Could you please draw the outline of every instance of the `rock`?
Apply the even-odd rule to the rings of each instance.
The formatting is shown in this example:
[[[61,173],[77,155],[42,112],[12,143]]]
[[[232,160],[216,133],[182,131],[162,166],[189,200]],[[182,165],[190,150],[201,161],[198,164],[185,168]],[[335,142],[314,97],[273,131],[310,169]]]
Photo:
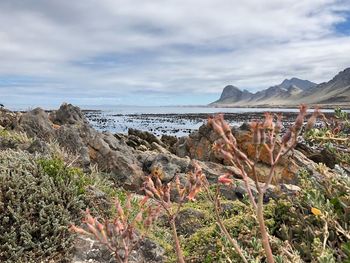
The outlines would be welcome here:
[[[14,129],[17,124],[18,120],[20,116],[20,113],[18,113],[12,112],[6,109],[2,108],[1,110],[0,108],[0,126],[7,129]]]
[[[13,149],[17,149],[18,145],[15,141],[9,138],[3,137],[0,136],[0,150]]]
[[[142,184],[142,180],[144,173],[142,170],[142,164],[137,158],[136,152],[122,141],[118,141],[113,135],[109,135],[98,133],[97,132],[93,138],[86,138],[86,144],[88,145],[88,149],[91,162],[96,163],[102,171],[112,173],[118,184],[122,185],[131,190],[136,190]]]
[[[178,138],[176,136],[166,135],[162,135],[161,140],[167,147],[171,153],[175,153],[176,152],[175,147],[174,147],[177,142],[178,142]]]
[[[247,193],[245,185],[243,181],[244,180],[236,179],[233,184],[234,185],[224,185],[220,186],[220,191],[221,195],[225,197],[228,200],[238,200],[236,199],[242,200],[245,194],[246,196],[247,194]],[[258,196],[258,192],[254,183],[253,180],[249,180],[249,182],[250,188],[254,196],[256,197]],[[270,189],[274,188],[271,184]]]
[[[79,236],[76,240],[75,245],[75,249],[73,258],[71,263],[115,263],[117,262],[114,258],[113,254],[106,248],[106,246],[95,240],[84,236]],[[161,263],[165,261],[165,250],[161,247],[152,241],[148,239],[143,239],[140,243],[137,249],[131,253],[129,259],[128,263]]]
[[[88,148],[85,141],[82,137],[82,133],[86,134],[91,132],[89,127],[84,126],[80,127],[69,126],[67,125],[62,125],[59,129],[55,131],[56,139],[59,144],[70,152],[74,154],[78,155],[81,166],[85,168],[89,167],[90,163],[90,158]]]
[[[166,145],[170,147],[172,147],[178,140],[179,139],[175,136],[167,135],[165,134],[161,136],[161,141]]]
[[[184,157],[187,156],[193,159],[204,161],[223,162],[212,152],[212,145],[218,136],[208,125],[204,124],[199,128],[198,132],[191,133],[188,137],[183,137],[174,145],[176,154],[180,157]]]
[[[160,246],[154,242],[147,238],[144,238],[140,243],[139,249],[134,253],[132,253],[140,256],[135,259],[135,257],[132,262],[136,263],[140,262],[149,263],[147,262],[154,263],[160,263],[165,262],[165,250]]]
[[[251,129],[250,124],[246,122],[244,122],[239,128],[239,130],[246,131],[250,131]]]
[[[167,154],[170,152],[167,149],[155,142],[154,141],[151,145],[151,149],[156,151],[160,153]]]
[[[183,174],[187,173],[190,169],[190,158],[181,158],[168,152],[166,153],[156,153],[148,155],[144,155],[142,158],[143,162],[143,168],[146,174],[150,174],[154,169],[159,169],[163,172],[161,180],[168,181],[172,179],[177,174]]]
[[[140,138],[141,139],[151,144],[154,142],[162,146],[162,147],[166,147],[164,143],[157,137],[153,134],[149,132],[145,131],[142,131],[135,129],[130,128],[128,131],[128,135],[133,135]]]
[[[49,148],[46,142],[43,141],[39,139],[35,139],[30,145],[27,149],[28,152],[33,154],[35,153],[48,154],[49,152]]]
[[[323,148],[320,153],[313,154],[307,157],[317,163],[322,163],[326,164],[329,168],[333,169],[338,162],[336,157],[335,154],[334,154],[327,149]]]
[[[321,149],[315,149],[308,146],[306,144],[298,143],[296,149],[300,150],[305,156],[316,163],[323,163],[330,168],[333,169],[339,162],[334,154],[327,149],[325,148]]]
[[[180,235],[189,236],[193,234],[200,228],[204,226],[205,213],[199,210],[192,208],[187,208],[180,211],[175,220],[175,225],[176,223],[177,230]]]
[[[114,258],[113,254],[102,244],[95,240],[84,236],[80,236],[76,239],[75,244],[74,255],[72,261],[72,263],[115,263],[117,262]]]
[[[281,184],[281,190],[288,194],[292,194],[292,195],[300,191],[302,189],[299,186],[290,184]]]
[[[42,141],[55,140],[68,151],[77,155],[77,161],[85,170],[89,169],[90,164],[97,164],[102,171],[114,174],[115,179],[119,185],[125,184],[128,189],[136,189],[141,185],[144,174],[142,170],[142,164],[137,159],[137,152],[135,151],[125,143],[125,138],[117,139],[112,133],[101,133],[96,131],[88,124],[86,119],[80,109],[69,104],[63,104],[60,109],[48,115],[44,110],[38,108],[23,114],[20,118],[17,124],[16,131],[26,132],[31,137],[40,139]],[[44,146],[38,140],[32,145],[27,147],[31,152],[38,151],[46,151],[40,146]]]
[[[57,111],[55,111],[50,114],[50,120],[54,123],[59,125],[68,124],[79,124],[88,123],[88,121],[84,115],[81,111],[79,107],[74,106],[71,104],[63,103]]]
[[[145,140],[141,139],[141,138],[134,135],[129,135],[127,138],[126,144],[129,146],[134,148],[135,149],[143,148],[150,149],[151,149],[151,145]]]
[[[47,141],[54,138],[54,130],[50,121],[48,115],[44,110],[40,108],[36,108],[36,109],[27,112],[21,115],[18,122],[15,127],[16,131],[25,132],[28,136],[33,138],[36,137]]]

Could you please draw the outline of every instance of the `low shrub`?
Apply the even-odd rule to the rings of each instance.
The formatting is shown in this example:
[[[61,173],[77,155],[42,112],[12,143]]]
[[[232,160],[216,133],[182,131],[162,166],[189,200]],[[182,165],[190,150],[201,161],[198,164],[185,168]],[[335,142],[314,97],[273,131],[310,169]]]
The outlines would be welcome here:
[[[52,260],[55,262],[63,262],[68,259],[73,247],[74,234],[70,233],[68,228],[71,222],[76,222],[81,216],[82,203],[79,196],[77,186],[72,180],[59,180],[57,169],[62,178],[67,178],[71,176],[72,170],[58,169],[61,167],[55,165],[54,161],[48,166],[49,161],[39,162],[26,152],[8,150],[0,152],[0,262],[46,262]]]

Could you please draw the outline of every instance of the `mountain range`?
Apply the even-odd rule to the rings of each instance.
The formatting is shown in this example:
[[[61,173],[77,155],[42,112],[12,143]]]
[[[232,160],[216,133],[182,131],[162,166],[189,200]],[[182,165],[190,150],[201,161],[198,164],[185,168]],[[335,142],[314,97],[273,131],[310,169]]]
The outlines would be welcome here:
[[[314,83],[310,81],[296,78],[287,79],[278,85],[272,86],[264,90],[253,93],[247,90],[242,90],[232,85],[229,85],[224,88],[219,100],[216,101],[210,104],[210,106],[241,107],[281,107],[288,106],[293,107],[303,103],[310,105],[331,106],[345,106],[350,107],[350,67],[338,73],[332,80],[319,84]]]

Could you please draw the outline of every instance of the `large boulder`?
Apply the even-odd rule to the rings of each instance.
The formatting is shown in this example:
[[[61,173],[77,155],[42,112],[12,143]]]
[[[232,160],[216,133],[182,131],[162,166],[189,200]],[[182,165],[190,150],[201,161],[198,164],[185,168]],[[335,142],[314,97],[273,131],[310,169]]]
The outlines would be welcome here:
[[[212,150],[212,144],[218,139],[218,135],[213,131],[213,129],[206,124],[203,124],[197,132],[193,132],[187,137],[181,137],[178,141],[174,146],[175,148],[175,152],[179,157],[183,157],[187,156],[193,159],[204,161],[222,162],[214,153]]]
[[[49,119],[49,114],[40,108],[36,108],[23,114],[22,114],[15,128],[17,131],[24,132],[30,137],[36,137],[45,140],[49,140],[54,138],[54,129],[52,123]]]
[[[63,103],[57,111],[53,111],[50,115],[50,120],[51,118],[52,122],[58,125],[68,124],[72,125],[73,124],[79,124],[88,123],[88,121],[82,112],[79,107],[74,106],[71,104]]]
[[[192,159],[203,161],[205,167],[209,163],[224,164],[235,170],[234,174],[237,174],[237,169],[233,168],[232,164],[225,161],[222,157],[217,155],[211,147],[218,138],[217,134],[209,125],[205,124],[199,128],[199,130],[191,134],[187,137],[183,137],[175,144],[176,148],[176,154],[181,157],[189,156]],[[276,178],[277,180],[272,183],[285,183],[289,184],[297,182],[296,174],[300,167],[293,158],[293,153],[290,152],[280,160],[276,168]],[[232,132],[237,140],[238,146],[252,161],[255,157],[255,146],[252,142],[252,132],[246,127],[242,127],[240,128],[233,128]],[[270,162],[269,154],[266,148],[262,147],[259,161],[257,166],[257,170],[260,174],[259,179],[261,181],[265,181],[265,174],[269,174]],[[279,147],[275,147],[275,155],[276,155]],[[254,177],[251,173],[250,177]],[[215,169],[219,169],[216,166]],[[210,169],[212,172],[214,169]],[[215,176],[216,172],[213,173]]]

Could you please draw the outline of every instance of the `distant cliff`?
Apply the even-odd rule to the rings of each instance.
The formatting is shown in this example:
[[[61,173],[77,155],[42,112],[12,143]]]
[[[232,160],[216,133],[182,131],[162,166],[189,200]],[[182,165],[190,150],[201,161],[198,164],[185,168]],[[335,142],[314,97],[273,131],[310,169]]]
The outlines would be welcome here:
[[[296,78],[286,79],[280,84],[255,93],[252,93],[246,90],[241,90],[235,86],[229,85],[225,87],[220,97],[220,99],[210,104],[212,106],[222,106],[243,107],[250,106],[254,107],[259,106],[263,107],[270,106],[296,106],[301,103],[311,104],[328,105],[350,106],[350,67],[338,73],[332,80],[317,85],[317,84],[310,81]]]

